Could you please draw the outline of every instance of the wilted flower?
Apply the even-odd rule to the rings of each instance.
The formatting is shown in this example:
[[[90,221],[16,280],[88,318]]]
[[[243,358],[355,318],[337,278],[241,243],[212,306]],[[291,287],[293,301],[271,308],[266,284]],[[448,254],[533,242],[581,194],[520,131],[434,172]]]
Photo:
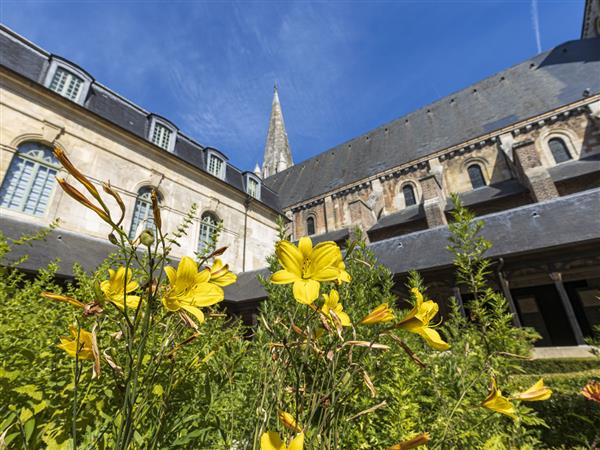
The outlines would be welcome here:
[[[348,314],[343,311],[343,306],[340,302],[339,294],[336,289],[332,289],[329,294],[322,294],[325,302],[320,310],[327,316],[331,317],[331,310],[339,319],[339,321],[342,326],[350,326],[351,322]]]
[[[132,275],[132,269],[121,267],[116,271],[109,269],[109,280],[102,281],[100,284],[100,288],[107,300],[111,302],[120,309],[124,310],[125,301],[128,309],[137,309],[140,300],[140,296],[127,295],[140,287],[136,281],[131,281]]]
[[[513,398],[524,401],[541,401],[546,400],[552,395],[552,390],[544,385],[543,379],[539,379],[535,384],[525,391],[517,394],[513,395]]]
[[[237,281],[237,275],[230,271],[229,272],[229,267],[227,264],[223,264],[222,260],[217,258],[210,269],[210,282],[218,286],[224,287],[234,283]]]
[[[304,438],[304,434],[300,433],[294,437],[294,438],[287,447],[283,441],[282,441],[278,433],[270,431],[264,433],[261,437],[260,446],[260,450],[303,450]]]
[[[582,390],[582,394],[589,400],[593,401],[600,404],[600,382],[594,380],[590,380]]]
[[[515,409],[513,405],[506,397],[502,396],[501,391],[497,387],[495,378],[492,377],[491,386],[490,392],[487,397],[482,403],[481,406],[488,409],[508,416],[516,420]]]
[[[383,303],[377,307],[373,310],[359,322],[359,324],[366,325],[371,325],[379,323],[388,322],[395,318],[393,311],[389,307],[388,303]]]
[[[176,311],[183,309],[195,316],[201,324],[204,320],[204,315],[199,308],[215,304],[223,300],[224,296],[223,290],[219,286],[209,283],[210,275],[210,270],[206,269],[198,272],[197,264],[190,258],[186,256],[181,259],[177,270],[169,266],[165,267],[165,271],[169,280],[170,288],[162,299],[162,303],[168,311]]]
[[[429,441],[430,437],[428,433],[422,433],[408,440],[401,442],[390,447],[386,450],[407,450],[416,448],[420,446],[426,445]]]
[[[61,343],[56,346],[62,349],[72,357],[87,360],[94,360],[95,358],[93,350],[93,335],[89,332],[71,325],[69,329],[73,339],[62,337],[60,339]],[[79,340],[78,338],[79,333]]]
[[[291,431],[298,432],[302,431],[301,427],[298,425],[296,421],[292,415],[288,413],[283,411],[279,411],[278,416],[279,419],[282,424]]]
[[[42,297],[53,300],[69,304],[76,307],[81,308],[85,308],[85,304],[77,299],[67,296],[50,292],[45,291],[41,293]]]
[[[444,342],[437,331],[428,325],[438,312],[440,306],[432,300],[424,301],[423,297],[418,289],[413,288],[412,291],[416,299],[414,307],[396,326],[417,334],[424,338],[428,345],[437,350],[441,351],[446,350],[450,347],[448,343]]]
[[[277,243],[276,252],[278,259],[283,268],[271,276],[271,281],[275,284],[286,284],[293,283],[293,293],[296,300],[304,304],[312,304],[319,296],[320,282],[333,281],[349,281],[350,277],[341,268],[342,257],[339,247],[332,241],[323,242],[313,247],[311,239],[307,237],[301,238],[297,247],[290,242],[284,240]]]

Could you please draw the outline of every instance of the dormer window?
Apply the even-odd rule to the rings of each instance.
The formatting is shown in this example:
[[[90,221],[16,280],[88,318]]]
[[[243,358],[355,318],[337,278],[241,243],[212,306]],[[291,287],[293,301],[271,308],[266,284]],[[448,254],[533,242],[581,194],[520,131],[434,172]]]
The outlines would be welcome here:
[[[83,104],[86,98],[92,79],[87,73],[73,65],[63,60],[53,57],[48,71],[46,76],[45,85],[51,90],[79,104]]]
[[[159,147],[171,152],[173,151],[175,145],[176,135],[176,128],[165,121],[161,120],[155,116],[152,116],[149,137],[150,141]]]
[[[212,152],[208,152],[207,168],[208,172],[217,177],[223,179],[225,178],[225,161],[220,157],[216,154]]]
[[[251,196],[257,199],[260,199],[261,187],[260,180],[256,177],[250,174],[246,174],[246,192]]]

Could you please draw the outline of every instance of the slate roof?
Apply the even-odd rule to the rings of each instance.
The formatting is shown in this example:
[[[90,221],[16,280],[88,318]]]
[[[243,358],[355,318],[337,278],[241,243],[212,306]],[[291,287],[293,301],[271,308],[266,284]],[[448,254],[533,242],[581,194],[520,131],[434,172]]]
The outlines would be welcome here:
[[[480,136],[582,99],[585,90],[592,95],[600,92],[600,38],[567,42],[440,100],[331,149],[266,179],[265,183],[279,193],[282,207],[290,206],[384,171]]]
[[[152,116],[161,117],[147,111],[124,98],[99,83],[92,81],[87,97],[82,107],[125,130],[147,141]],[[6,27],[0,24],[0,64],[14,72],[42,86],[49,68],[51,58],[65,59],[51,54],[33,44]],[[172,153],[180,159],[205,172],[207,148],[178,130],[176,142]],[[225,182],[242,192],[246,192],[244,172],[227,162]],[[262,182],[261,202],[273,209],[280,212],[280,207],[277,194]]]

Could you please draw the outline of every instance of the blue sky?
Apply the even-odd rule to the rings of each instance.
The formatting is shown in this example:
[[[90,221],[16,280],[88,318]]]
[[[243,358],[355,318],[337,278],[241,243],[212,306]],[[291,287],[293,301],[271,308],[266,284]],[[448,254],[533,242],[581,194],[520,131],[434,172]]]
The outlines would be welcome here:
[[[250,170],[262,157],[269,118],[274,81],[278,84],[287,129],[295,162],[301,161],[539,53],[565,41],[580,37],[584,1],[356,1],[304,2],[263,1],[251,2],[161,1],[1,1],[0,21],[45,49],[78,63],[99,81],[148,110],[167,117],[200,143],[221,149],[239,167]]]

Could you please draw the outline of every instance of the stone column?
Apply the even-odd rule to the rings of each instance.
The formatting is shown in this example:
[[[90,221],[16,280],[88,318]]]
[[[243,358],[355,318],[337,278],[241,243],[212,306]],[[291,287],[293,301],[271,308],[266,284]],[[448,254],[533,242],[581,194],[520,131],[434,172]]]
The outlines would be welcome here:
[[[325,232],[332,230],[337,229],[335,221],[335,215],[332,197],[330,195],[324,198],[324,209],[325,223]]]
[[[512,147],[515,165],[520,178],[529,188],[534,201],[539,202],[551,199],[559,196],[557,189],[547,169],[542,165],[533,140],[527,140],[513,145]]]
[[[358,226],[364,233],[365,238],[368,238],[366,231],[374,225],[376,221],[375,217],[373,212],[365,202],[360,199],[357,199],[350,202],[348,206],[350,214],[351,222],[352,226]]]
[[[510,291],[509,283],[503,271],[499,270],[497,273],[499,282],[504,296],[507,301],[508,306],[512,316],[512,322],[515,327],[520,327],[522,326],[516,307],[514,300]]]
[[[445,198],[442,191],[441,181],[441,177],[435,174],[431,174],[420,179],[422,193],[423,197],[425,214],[428,226],[430,228],[448,224],[444,212],[445,202]]]
[[[585,345],[585,342],[582,331],[577,320],[576,316],[562,280],[562,274],[559,272],[550,272],[550,277],[554,283],[557,290],[566,313],[567,319],[573,332],[577,345]]]

